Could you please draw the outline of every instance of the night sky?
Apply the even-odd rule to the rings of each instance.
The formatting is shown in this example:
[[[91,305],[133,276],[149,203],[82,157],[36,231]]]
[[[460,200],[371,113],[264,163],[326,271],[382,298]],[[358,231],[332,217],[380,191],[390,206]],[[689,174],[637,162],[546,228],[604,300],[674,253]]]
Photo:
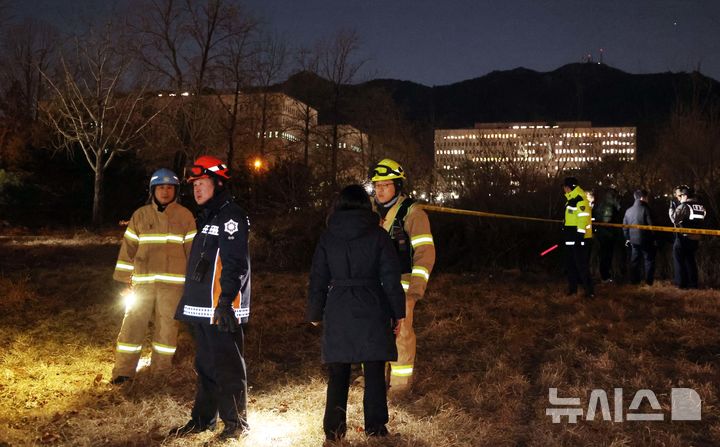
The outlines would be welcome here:
[[[362,79],[382,77],[409,80],[429,85],[442,85],[481,76],[495,70],[505,70],[521,66],[540,71],[549,71],[565,64],[582,61],[583,55],[591,54],[596,61],[603,47],[605,63],[632,73],[699,70],[720,81],[720,0],[505,0],[501,1],[455,0],[246,0],[245,4],[271,26],[273,30],[297,45],[311,46],[314,41],[340,28],[355,28],[361,39],[361,55],[368,60]],[[77,14],[100,17],[110,2],[85,0],[36,0],[17,3],[13,10],[17,16],[34,15],[57,22],[64,30]]]

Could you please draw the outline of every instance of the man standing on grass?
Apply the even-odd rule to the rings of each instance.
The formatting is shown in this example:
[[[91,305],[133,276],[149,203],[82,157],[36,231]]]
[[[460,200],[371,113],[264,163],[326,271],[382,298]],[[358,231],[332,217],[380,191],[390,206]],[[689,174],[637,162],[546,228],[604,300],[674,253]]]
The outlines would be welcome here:
[[[675,277],[675,285],[681,289],[691,289],[698,288],[698,271],[695,257],[699,245],[700,235],[687,233],[676,233],[673,248],[673,253]],[[698,202],[691,188],[684,185],[676,188],[675,193],[679,202],[671,212],[671,219],[675,227],[699,229],[704,227],[706,215],[706,210],[703,205]]]
[[[583,285],[586,298],[593,298],[594,294],[592,281],[589,270],[588,254],[589,242],[592,236],[591,210],[584,191],[578,184],[578,180],[573,177],[566,177],[563,183],[563,189],[566,199],[563,237],[566,250],[566,266],[568,278],[568,294],[573,295],[577,293],[579,283]]]
[[[125,293],[126,311],[116,345],[116,356],[111,383],[118,385],[134,378],[150,319],[154,316],[154,329],[152,345],[151,371],[158,372],[169,369],[176,349],[178,325],[173,316],[182,293],[187,259],[196,230],[192,212],[175,202],[180,179],[169,169],[161,169],[154,172],[149,183],[151,203],[140,208],[133,213],[124,235],[113,277],[118,281],[130,284],[132,288]]]
[[[656,248],[654,237],[652,231],[632,228],[623,228],[623,232],[626,240],[626,246],[631,246],[630,276],[632,284],[639,284],[641,277],[641,262],[644,262],[645,283],[650,287],[653,283],[654,279]],[[628,208],[625,213],[623,221],[623,225],[645,225],[649,226],[653,225],[653,221],[648,203],[648,193],[644,190],[636,190],[634,194],[635,201],[632,207]]]
[[[370,173],[370,179],[373,184],[375,199],[375,208],[381,218],[381,224],[391,236],[400,259],[402,270],[401,283],[406,293],[406,309],[404,321],[400,324],[396,340],[398,355],[398,362],[390,362],[389,376],[390,396],[408,392],[412,383],[416,353],[416,337],[413,327],[413,315],[416,302],[423,297],[435,260],[435,248],[427,214],[419,206],[415,206],[415,201],[403,195],[403,183],[406,178],[403,168],[395,160],[385,159],[377,164]]]
[[[249,221],[245,212],[234,202],[226,186],[230,179],[228,167],[218,158],[203,155],[194,162],[188,181],[192,184],[194,198],[200,208],[197,217],[197,235],[193,243],[189,259],[184,292],[176,312],[176,318],[190,323],[196,343],[195,369],[198,375],[196,394],[190,421],[169,433],[175,436],[184,436],[215,428],[218,415],[225,425],[218,438],[222,440],[234,438],[247,433],[247,378],[243,350],[244,337],[242,324],[247,323],[250,310],[250,260],[248,248]]]

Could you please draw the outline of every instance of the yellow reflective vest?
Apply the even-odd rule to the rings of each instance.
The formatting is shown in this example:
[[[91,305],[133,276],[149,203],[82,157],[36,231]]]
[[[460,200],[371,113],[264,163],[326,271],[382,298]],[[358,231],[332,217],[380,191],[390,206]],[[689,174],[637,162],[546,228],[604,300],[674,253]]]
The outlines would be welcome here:
[[[592,210],[587,200],[584,190],[577,185],[573,190],[565,194],[566,198],[564,225],[565,241],[568,242],[592,238]]]
[[[159,212],[155,204],[145,205],[134,212],[124,234],[113,277],[115,280],[135,285],[156,283],[184,285],[186,266],[193,239],[196,233],[196,224],[192,213],[186,208],[172,201],[163,212]]]
[[[412,268],[410,273],[404,273],[401,278],[401,283],[407,295],[420,299],[424,295],[435,261],[435,248],[427,213],[421,208],[421,204],[413,203],[408,210],[404,222],[403,228],[409,237],[412,250]],[[386,231],[390,232],[401,203],[408,198],[401,195],[397,201],[388,211],[384,219],[381,219],[381,224]]]

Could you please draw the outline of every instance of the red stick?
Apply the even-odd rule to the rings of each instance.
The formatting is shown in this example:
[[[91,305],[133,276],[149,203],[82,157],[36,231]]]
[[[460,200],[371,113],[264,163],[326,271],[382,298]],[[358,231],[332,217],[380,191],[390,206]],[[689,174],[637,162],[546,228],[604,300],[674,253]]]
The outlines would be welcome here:
[[[541,255],[541,257],[558,248],[558,244],[556,244],[541,252],[540,257]]]

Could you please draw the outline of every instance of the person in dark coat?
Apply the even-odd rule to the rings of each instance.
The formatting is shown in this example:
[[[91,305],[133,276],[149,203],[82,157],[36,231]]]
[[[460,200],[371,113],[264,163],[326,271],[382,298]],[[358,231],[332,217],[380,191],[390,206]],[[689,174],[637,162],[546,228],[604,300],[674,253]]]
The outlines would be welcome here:
[[[371,436],[387,436],[388,415],[385,376],[385,362],[398,359],[394,335],[402,324],[405,313],[405,296],[401,283],[401,266],[389,235],[379,225],[379,218],[372,210],[370,201],[365,189],[358,185],[352,185],[343,189],[328,220],[328,228],[321,237],[315,250],[310,277],[309,296],[306,315],[308,322],[323,325],[322,358],[328,369],[328,382],[327,399],[323,425],[327,440],[334,441],[342,439],[346,432],[346,411],[352,363],[362,363],[365,382],[363,403],[366,433]]]
[[[613,272],[612,265],[615,246],[621,238],[619,229],[600,225],[594,226],[594,238],[597,241],[599,262],[599,269],[601,280],[605,283],[613,282]],[[592,213],[593,221],[599,223],[620,223],[621,219],[620,208],[620,204],[617,198],[617,194],[614,189],[610,189],[606,193],[602,202],[597,205],[592,207]]]
[[[226,187],[230,179],[228,165],[213,156],[202,156],[195,161],[187,180],[192,183],[194,199],[199,206],[197,217],[197,234],[193,239],[182,297],[176,310],[175,319],[189,323],[196,341],[195,368],[197,375],[197,388],[190,420],[184,425],[171,430],[170,435],[180,437],[215,429],[218,417],[225,423],[218,440],[243,437],[249,430],[247,419],[247,374],[243,351],[244,335],[242,324],[248,323],[251,294],[251,266],[248,246],[249,222],[247,215],[234,201]]]
[[[631,247],[630,275],[632,284],[638,284],[641,279],[640,264],[644,259],[645,283],[652,286],[654,279],[656,248],[655,241],[652,231],[633,228],[623,228],[626,244]],[[648,198],[648,193],[644,190],[636,190],[634,194],[635,201],[633,206],[627,209],[623,220],[623,224],[637,225],[653,225],[653,220],[651,216],[651,212],[647,202]]]

